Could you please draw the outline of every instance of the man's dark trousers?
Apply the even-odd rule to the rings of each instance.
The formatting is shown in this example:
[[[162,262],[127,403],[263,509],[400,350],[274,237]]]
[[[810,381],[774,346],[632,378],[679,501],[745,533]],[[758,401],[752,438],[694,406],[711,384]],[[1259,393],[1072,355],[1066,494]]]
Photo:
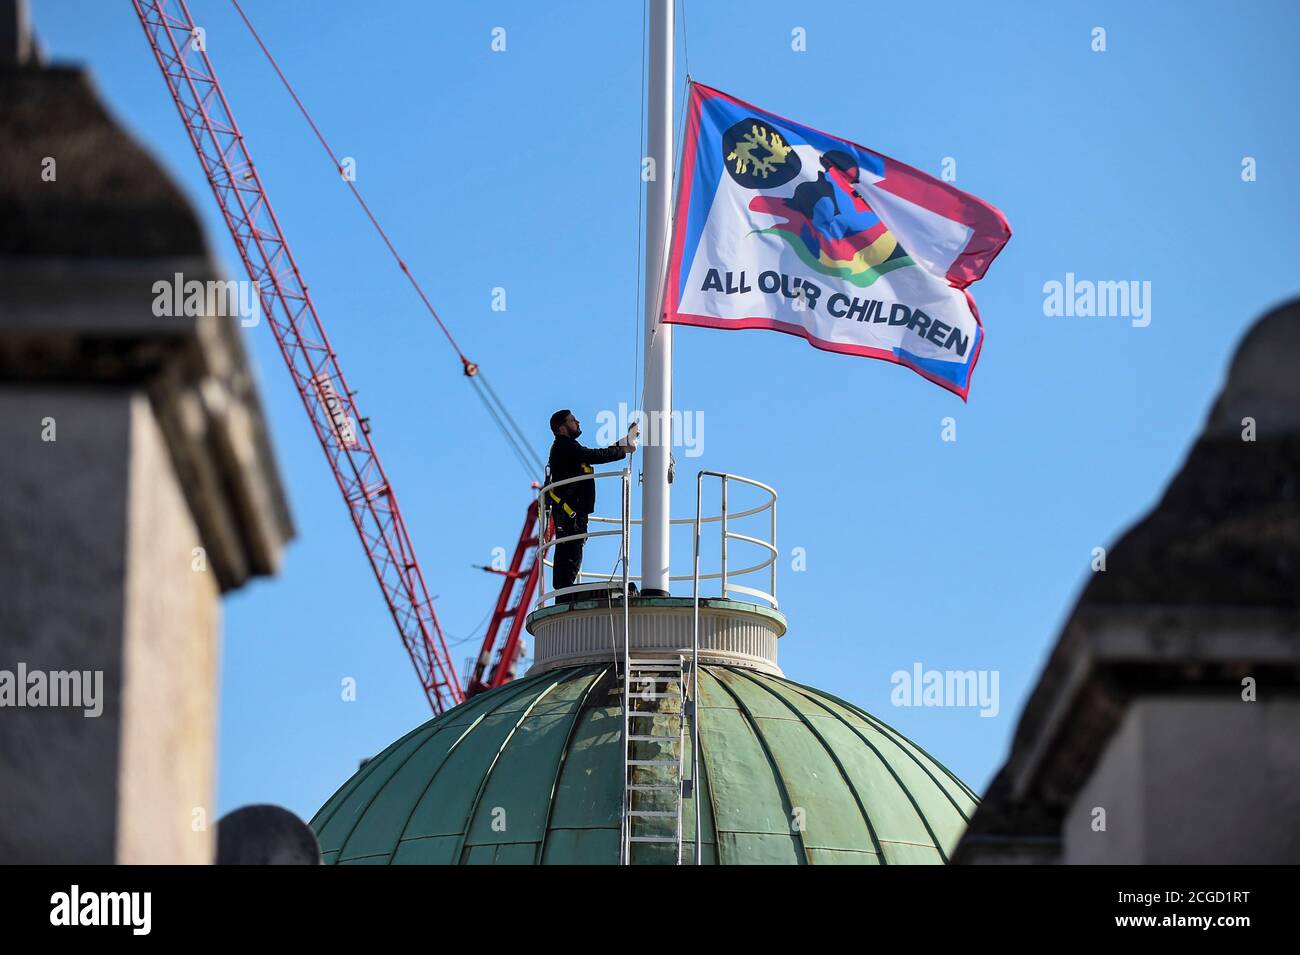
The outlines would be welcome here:
[[[585,541],[580,539],[557,544],[554,549],[553,590],[571,586],[576,583],[581,565],[584,545]],[[588,529],[588,515],[580,513],[570,516],[557,509],[555,513],[556,539],[576,534],[586,534]],[[559,600],[575,600],[578,594],[560,595]]]

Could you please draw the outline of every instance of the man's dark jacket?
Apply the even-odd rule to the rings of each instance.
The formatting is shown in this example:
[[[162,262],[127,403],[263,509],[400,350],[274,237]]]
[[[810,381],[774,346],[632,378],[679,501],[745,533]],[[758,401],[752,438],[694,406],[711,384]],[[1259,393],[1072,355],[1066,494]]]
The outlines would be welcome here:
[[[556,437],[550,450],[549,465],[552,481],[558,481],[593,472],[593,466],[621,459],[625,454],[625,449],[618,445],[605,448],[587,448],[571,437]],[[595,505],[595,480],[586,480],[558,488],[552,491],[577,514],[585,516],[593,512]],[[563,508],[556,504],[555,509],[557,518],[563,513]]]

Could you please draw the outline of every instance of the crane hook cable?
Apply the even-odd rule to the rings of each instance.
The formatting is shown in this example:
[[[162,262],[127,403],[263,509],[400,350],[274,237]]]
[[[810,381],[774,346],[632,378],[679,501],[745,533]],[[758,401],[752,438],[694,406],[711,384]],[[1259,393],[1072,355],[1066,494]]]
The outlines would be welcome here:
[[[536,474],[541,474],[542,466],[536,452],[524,436],[516,421],[484,378],[480,367],[467,358],[415,276],[362,196],[354,181],[348,178],[344,167],[266,45],[237,0],[231,0],[233,6],[335,167],[403,273],[461,361],[466,376],[483,385],[489,394],[479,394],[505,439],[527,470],[528,466],[519,445],[536,466]],[[513,427],[513,435],[506,422]]]

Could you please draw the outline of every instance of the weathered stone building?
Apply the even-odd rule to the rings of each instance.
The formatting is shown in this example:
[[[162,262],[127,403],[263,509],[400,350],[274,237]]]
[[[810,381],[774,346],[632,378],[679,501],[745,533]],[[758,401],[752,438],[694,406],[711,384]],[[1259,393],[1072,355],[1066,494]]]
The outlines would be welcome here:
[[[1300,372],[1300,305],[1298,300],[1275,310],[1256,323],[1241,343],[1205,428],[1157,507],[1117,542],[1085,589],[1026,704],[1007,761],[992,783],[957,851],[954,861],[968,863],[1300,863]]]
[[[0,863],[210,862],[213,854],[214,779],[221,595],[256,575],[272,573],[293,529],[249,363],[233,316],[168,317],[154,315],[155,281],[219,279],[194,211],[161,168],[107,113],[84,70],[40,63],[25,27],[22,3],[0,1],[0,449],[0,671],[74,671],[102,674],[102,713],[94,718],[71,706],[19,706],[11,694],[0,713]]]

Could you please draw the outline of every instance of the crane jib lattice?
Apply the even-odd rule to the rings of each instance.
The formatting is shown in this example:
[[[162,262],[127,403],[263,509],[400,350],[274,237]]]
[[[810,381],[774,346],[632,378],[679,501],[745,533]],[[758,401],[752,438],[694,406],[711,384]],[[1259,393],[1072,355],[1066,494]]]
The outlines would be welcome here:
[[[338,485],[396,625],[433,710],[438,714],[465,698],[447,651],[447,646],[395,496],[329,341],[224,95],[184,0],[131,0],[250,279],[256,285],[263,310]]]

